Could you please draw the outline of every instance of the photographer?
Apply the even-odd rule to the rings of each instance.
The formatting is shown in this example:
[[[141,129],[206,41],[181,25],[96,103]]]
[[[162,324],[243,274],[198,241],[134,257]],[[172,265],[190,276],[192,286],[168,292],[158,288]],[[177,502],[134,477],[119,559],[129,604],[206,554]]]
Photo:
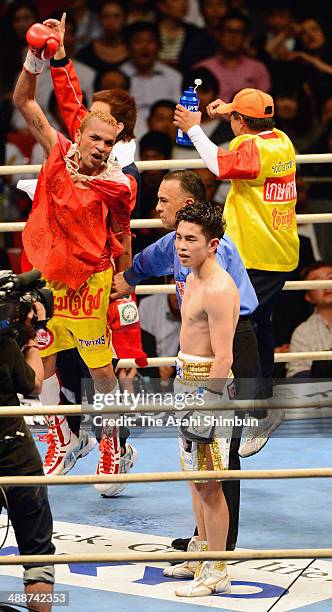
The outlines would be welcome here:
[[[19,312],[15,305],[0,300],[0,405],[15,406],[19,404],[17,393],[29,394],[41,392],[44,374],[43,367],[35,337],[35,330],[46,317],[45,307],[36,301],[24,320],[20,323]],[[46,486],[7,486],[0,489],[0,513],[2,507],[6,507],[14,530],[19,550],[21,555],[44,554],[54,554],[55,548],[51,540],[53,523]],[[23,417],[1,417],[0,422],[0,476],[43,475],[42,461],[30,432],[27,427]],[[52,598],[54,579],[54,565],[28,564],[24,566],[24,578],[25,592],[31,599],[28,609],[40,612],[50,612],[52,603],[41,601]],[[18,342],[24,346],[21,350]]]

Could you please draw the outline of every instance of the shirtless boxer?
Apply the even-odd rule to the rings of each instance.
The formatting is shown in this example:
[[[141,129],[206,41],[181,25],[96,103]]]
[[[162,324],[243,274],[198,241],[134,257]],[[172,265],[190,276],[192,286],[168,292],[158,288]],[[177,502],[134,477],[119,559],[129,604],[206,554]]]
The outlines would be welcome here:
[[[247,382],[256,379],[259,359],[255,332],[250,319],[258,303],[257,298],[237,249],[225,232],[220,242],[217,251],[218,264],[231,275],[239,291],[240,297],[240,315],[234,338],[232,370],[236,381],[238,399],[247,399],[252,396]],[[115,275],[114,284],[118,292],[115,298],[132,291],[132,285],[136,285],[149,277],[173,274],[176,284],[177,296],[180,308],[185,284],[191,269],[183,267],[175,250],[175,234],[173,230],[134,256],[132,267],[123,273]],[[206,190],[199,176],[191,170],[177,170],[166,173],[158,191],[158,203],[156,208],[165,229],[175,229],[176,212],[192,202],[207,200]],[[240,481],[226,481],[223,486],[230,513],[230,521],[227,550],[234,550],[237,542],[240,499]],[[240,428],[234,428],[230,457],[230,469],[240,469],[238,450],[240,439]],[[180,538],[171,542],[174,548],[186,550],[191,538]]]
[[[188,205],[178,212],[176,218],[176,248],[181,264],[192,269],[187,279],[182,306],[182,323],[180,335],[180,350],[177,362],[176,392],[194,392],[203,385],[205,389],[203,399],[214,401],[229,390],[230,385],[224,382],[229,377],[233,360],[232,345],[240,310],[239,293],[230,275],[221,268],[216,257],[216,251],[225,230],[221,209],[206,202]],[[196,540],[196,550],[225,550],[229,519],[228,508],[220,481],[191,484],[192,503],[198,529]],[[184,470],[220,470],[228,468],[229,453],[232,428],[216,424],[211,443],[188,440],[181,433],[180,440],[181,463]],[[230,592],[230,584],[225,561],[208,561],[203,563],[195,562],[183,564],[194,579],[189,585],[176,589],[176,595],[183,597],[197,597]],[[177,577],[177,565],[164,570],[165,575]]]

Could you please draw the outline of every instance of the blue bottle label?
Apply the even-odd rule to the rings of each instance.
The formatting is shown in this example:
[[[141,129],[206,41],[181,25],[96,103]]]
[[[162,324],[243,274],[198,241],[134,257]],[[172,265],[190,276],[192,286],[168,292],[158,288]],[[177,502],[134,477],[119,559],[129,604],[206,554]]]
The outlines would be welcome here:
[[[189,110],[193,112],[197,112],[199,105],[199,101],[196,93],[193,88],[194,87],[189,87],[187,91],[186,89],[180,99],[180,104]],[[193,146],[191,141],[188,135],[178,128],[176,135],[176,144],[183,146]]]

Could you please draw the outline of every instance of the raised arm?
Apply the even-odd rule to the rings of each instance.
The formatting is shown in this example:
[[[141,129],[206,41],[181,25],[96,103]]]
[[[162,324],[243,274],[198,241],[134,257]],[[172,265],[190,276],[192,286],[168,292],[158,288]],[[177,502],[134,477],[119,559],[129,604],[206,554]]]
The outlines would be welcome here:
[[[205,134],[200,126],[201,116],[200,112],[192,112],[180,105],[177,105],[174,117],[174,124],[187,133],[200,156],[210,171],[220,179],[253,179],[257,177],[260,171],[260,158],[258,149],[253,138],[244,141],[236,148],[227,151],[220,146],[215,145]]]
[[[80,126],[87,112],[87,110],[83,103],[83,95],[78,77],[72,60],[67,57],[64,44],[66,13],[63,13],[61,20],[51,19],[44,21],[44,24],[54,29],[60,37],[60,44],[58,49],[50,63],[51,67],[51,73],[54,89],[58,104],[59,110],[70,135],[73,138],[77,130]]]
[[[19,109],[26,121],[28,127],[32,135],[42,146],[47,157],[57,140],[56,132],[49,123],[43,111],[35,98],[36,82],[37,76],[43,69],[46,59],[52,57],[59,43],[59,38],[57,34],[42,24],[35,24],[27,31],[27,41],[29,45],[29,50],[26,59],[24,63],[23,70],[18,80],[14,91],[13,100],[14,105]]]
[[[23,69],[15,88],[13,98],[13,103],[19,110],[23,116],[32,135],[42,146],[46,158],[57,141],[57,137],[55,129],[51,127],[44,113],[35,98],[36,79],[36,75],[30,73]]]

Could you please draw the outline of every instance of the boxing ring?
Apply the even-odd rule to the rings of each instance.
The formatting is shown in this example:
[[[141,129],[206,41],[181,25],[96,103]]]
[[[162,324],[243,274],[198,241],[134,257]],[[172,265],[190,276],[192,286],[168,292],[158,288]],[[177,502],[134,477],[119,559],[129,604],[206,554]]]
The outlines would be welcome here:
[[[0,550],[0,586],[4,575],[15,584],[18,591],[20,571],[10,574],[10,568],[32,561],[45,562],[52,562],[61,567],[76,568],[79,576],[83,577],[83,582],[76,581],[70,583],[65,569],[61,569],[61,576],[56,578],[56,590],[65,590],[64,585],[74,584],[71,588],[78,597],[78,590],[85,587],[84,580],[88,580],[87,576],[97,577],[107,570],[112,571],[114,580],[120,575],[121,566],[144,566],[144,575],[133,583],[125,592],[116,587],[115,591],[107,587],[107,578],[101,577],[101,584],[93,583],[91,589],[97,589],[98,601],[97,611],[109,609],[109,603],[115,603],[115,609],[128,610],[134,607],[138,610],[154,610],[156,604],[161,612],[185,609],[194,612],[199,612],[202,605],[223,610],[231,610],[265,612],[272,609],[282,611],[300,608],[307,610],[324,612],[332,607],[332,586],[321,583],[320,589],[325,595],[323,599],[311,594],[288,602],[293,589],[299,588],[290,581],[294,565],[299,575],[296,579],[302,588],[304,580],[311,580],[303,576],[308,567],[302,563],[294,564],[294,560],[309,560],[308,568],[319,559],[332,559],[332,543],[328,536],[323,541],[325,547],[277,547],[258,549],[253,549],[246,546],[235,551],[222,551],[194,553],[174,552],[157,530],[153,520],[148,532],[153,531],[156,535],[152,539],[154,544],[145,541],[139,544],[124,546],[128,550],[122,552],[123,545],[120,542],[120,552],[114,552],[104,547],[102,552],[89,552],[86,546],[82,544],[82,552],[73,552],[73,546],[68,546],[68,550],[62,550],[54,556],[41,555],[30,557],[13,554],[13,545],[8,552]],[[51,508],[54,485],[60,485],[60,499],[65,500],[68,486],[79,485],[86,490],[86,486],[95,483],[124,482],[136,485],[131,490],[132,499],[125,494],[119,499],[97,499],[95,506],[101,511],[111,507],[111,514],[125,512],[126,504],[138,504],[138,514],[143,517],[145,511],[151,515],[148,506],[148,499],[151,503],[155,496],[153,489],[160,483],[159,494],[165,502],[169,500],[170,483],[179,483],[178,494],[184,495],[187,515],[185,522],[192,523],[188,494],[183,494],[184,481],[203,479],[200,472],[188,473],[166,470],[164,464],[161,471],[153,471],[107,476],[98,476],[84,473],[87,463],[85,458],[77,467],[84,470],[82,474],[46,477],[0,477],[0,485],[17,485],[46,484],[51,485]],[[204,472],[204,480],[234,480],[253,481],[257,483],[269,481],[287,483],[294,482],[295,494],[300,483],[307,483],[301,491],[300,499],[317,483],[325,487],[323,498],[328,499],[326,494],[332,475],[330,464],[328,439],[319,438],[323,453],[322,459],[329,465],[325,467],[302,467],[305,462],[306,444],[299,443],[301,448],[299,460],[301,467],[279,467],[288,459],[284,456],[276,461],[272,451],[275,443],[275,453],[278,448],[279,440],[272,438],[267,448],[256,457],[245,460],[246,466],[249,461],[260,468],[260,463],[266,461],[266,455],[270,455],[268,463],[275,461],[279,466],[272,469],[257,469],[229,470],[225,472]],[[235,576],[235,596],[214,596],[191,599],[185,602],[169,595],[169,588],[173,591],[176,581],[162,579],[159,571],[160,563],[184,559],[201,560],[228,559],[232,583]],[[78,405],[72,406],[42,406],[0,407],[0,416],[59,414],[86,414],[88,409]],[[268,407],[295,409],[324,408],[332,406],[332,400],[323,396],[315,399],[295,399],[289,400],[281,398],[268,402]],[[202,160],[187,160],[143,162],[136,163],[140,170],[158,169],[203,168]],[[332,350],[301,353],[275,353],[275,363],[310,359],[314,361],[332,359]],[[143,450],[140,463],[144,463],[144,453],[150,445],[154,457],[154,449],[159,445],[167,457],[166,464],[172,467],[177,460],[174,440],[168,442],[172,449],[166,448],[167,440],[139,440]],[[332,287],[332,281],[290,281],[285,284],[284,290],[324,289]],[[175,287],[171,285],[141,285],[136,288],[137,295],[144,295],[160,293],[175,293]],[[328,213],[297,215],[297,222],[302,223],[332,223],[332,213]],[[35,173],[39,171],[40,166],[0,166],[0,175]],[[332,154],[324,155],[297,155],[297,163],[332,163]],[[132,511],[126,524],[126,515],[123,523],[118,517],[111,519],[116,523],[116,530],[130,526],[138,527],[139,534],[134,532],[133,538],[139,540],[143,532],[138,520],[132,520]],[[131,220],[131,229],[163,227],[161,221],[153,219]],[[148,358],[148,366],[174,365],[176,356],[166,356],[158,358]],[[25,226],[23,222],[0,223],[0,232],[22,231]],[[135,409],[135,413],[159,414],[161,410],[160,406],[146,405]],[[103,407],[104,414],[128,414],[128,406]],[[231,406],[238,411],[248,409],[248,401],[234,401],[222,407],[226,410]],[[327,574],[326,583],[332,584],[332,564],[326,561],[320,574]],[[288,580],[291,584],[285,584],[283,571],[285,564],[280,567],[279,559],[287,560]],[[118,367],[135,367],[134,359],[121,359]],[[268,564],[259,570],[254,566],[254,562],[260,560],[273,560],[273,564]],[[69,533],[63,523],[59,523],[63,532],[60,542],[69,540]],[[280,568],[280,583],[274,586],[269,580]],[[294,485],[291,484],[288,502],[292,508],[296,508],[296,500],[291,500]],[[267,400],[254,402],[255,408],[267,408]],[[176,518],[180,513],[180,500],[174,500],[176,507]],[[243,566],[249,581],[241,580],[244,574],[238,573]],[[258,490],[267,496],[269,490],[261,487],[254,492],[255,497]],[[251,489],[245,487],[245,496],[250,502]],[[74,611],[83,609],[81,602],[77,608],[74,603],[69,609]],[[261,577],[248,584],[256,571]],[[103,520],[100,515],[100,530],[106,532]],[[244,500],[241,507],[242,514],[246,514],[246,501]],[[157,586],[159,590],[147,595],[148,587],[152,589]],[[162,412],[170,412],[175,409],[162,406]],[[86,529],[90,532],[89,525],[95,525],[89,517]],[[96,573],[89,574],[88,565],[96,569]],[[167,540],[176,533],[171,527]],[[207,410],[221,410],[212,404]],[[311,460],[314,451],[311,446],[308,452]],[[167,487],[167,495],[162,492],[162,486]],[[102,593],[109,598],[102,603]],[[326,534],[330,534],[330,528],[326,523]],[[286,446],[293,447],[287,438]],[[174,452],[174,459],[170,459],[170,452]],[[60,510],[60,518],[64,516],[64,510]],[[250,589],[247,597],[243,589]],[[157,464],[161,463],[162,457],[158,457]],[[157,527],[160,531],[161,522],[157,522]],[[280,486],[279,495],[284,495]],[[190,535],[190,527],[186,526],[187,531]],[[182,534],[184,528],[181,516]],[[172,516],[172,508],[167,509]],[[312,499],[307,505],[311,508]],[[276,489],[272,489],[273,498]],[[314,535],[309,540],[316,540]],[[293,455],[289,455],[294,463]],[[82,497],[78,501],[82,505]],[[95,491],[92,498],[96,499]]]

